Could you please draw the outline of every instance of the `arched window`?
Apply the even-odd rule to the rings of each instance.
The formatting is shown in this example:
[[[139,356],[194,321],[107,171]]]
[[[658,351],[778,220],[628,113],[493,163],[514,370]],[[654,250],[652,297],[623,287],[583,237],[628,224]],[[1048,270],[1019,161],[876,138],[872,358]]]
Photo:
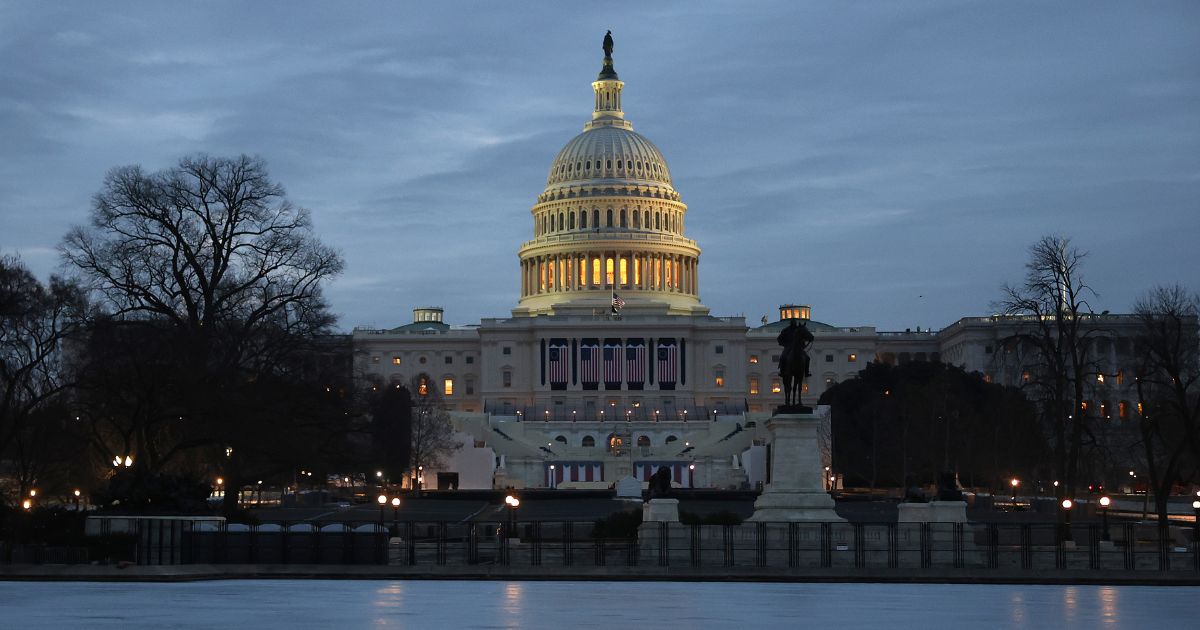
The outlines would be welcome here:
[[[609,158],[606,162],[606,168],[608,169],[612,169],[612,160],[610,159]]]
[[[650,447],[650,441],[649,437],[645,435],[642,435],[637,438],[637,446],[642,447]]]
[[[613,212],[610,208],[607,212],[607,220],[606,227],[613,227]]]
[[[573,212],[568,214],[568,229],[575,230],[575,215]]]
[[[564,215],[561,211],[558,216],[558,230],[560,231],[564,229]]]
[[[670,435],[666,438],[664,443],[668,444],[674,442],[678,440],[678,437],[674,435]]]
[[[657,212],[655,214],[655,230],[662,230],[661,223],[661,213]]]
[[[580,229],[587,229],[587,214],[586,210],[580,212],[579,223]]]
[[[620,227],[624,228],[627,227],[627,216],[626,212],[623,208],[620,212]]]
[[[600,160],[596,160],[595,165],[595,167],[597,170],[601,169],[601,162]]]
[[[591,435],[583,437],[581,444],[582,447],[595,447],[595,438]]]
[[[593,211],[592,218],[592,222],[593,228],[598,228],[600,225],[600,220],[599,209]]]
[[[640,228],[640,220],[641,214],[637,211],[632,212],[633,226],[635,229]]]
[[[567,439],[564,435],[559,435],[554,438],[555,441],[563,444],[567,444]]]
[[[644,213],[644,223],[643,223],[646,228],[649,229],[650,223],[650,213],[647,209]]]

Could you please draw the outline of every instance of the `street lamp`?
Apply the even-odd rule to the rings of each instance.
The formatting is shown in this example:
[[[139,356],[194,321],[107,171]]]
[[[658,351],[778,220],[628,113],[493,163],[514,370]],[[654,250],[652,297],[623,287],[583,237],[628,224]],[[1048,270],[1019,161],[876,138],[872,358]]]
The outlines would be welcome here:
[[[1018,479],[1014,477],[1010,481],[1011,488],[1012,492],[1011,500],[1012,510],[1016,512],[1017,506],[1017,489],[1020,483]]]
[[[399,497],[395,497],[390,500],[393,510],[393,536],[398,536],[399,531],[398,514],[399,508],[401,504],[401,500]]]
[[[515,495],[510,494],[505,497],[505,502],[508,507],[509,514],[508,525],[508,530],[507,537],[511,538],[515,532],[515,512],[520,504],[519,500]]]
[[[549,467],[550,473],[549,478],[550,484],[549,484],[552,489],[556,487],[556,477],[555,473],[556,467],[553,463]]]
[[[384,522],[385,516],[385,509],[388,502],[388,496],[381,494],[377,497],[377,501],[380,507],[379,522],[380,527],[382,527]]]
[[[1102,532],[1102,541],[1110,541],[1110,533],[1108,521],[1108,509],[1111,503],[1111,499],[1107,496],[1103,496],[1098,500],[1101,507],[1103,529]]]
[[[80,511],[80,506],[81,490],[76,488],[73,492],[76,511]]]
[[[1200,499],[1192,501],[1192,505],[1194,513],[1193,536],[1193,545],[1200,545]],[[1198,492],[1196,496],[1200,496],[1200,492]]]
[[[1068,498],[1064,498],[1061,503],[1065,516],[1064,528],[1062,537],[1064,541],[1071,541],[1071,511],[1074,505],[1072,500]]]

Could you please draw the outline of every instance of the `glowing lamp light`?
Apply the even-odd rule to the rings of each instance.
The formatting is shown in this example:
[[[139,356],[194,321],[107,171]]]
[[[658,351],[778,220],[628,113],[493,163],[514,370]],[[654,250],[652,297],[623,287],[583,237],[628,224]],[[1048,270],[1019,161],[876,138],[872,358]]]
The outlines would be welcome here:
[[[376,471],[376,477],[378,478],[382,478],[383,476],[383,471]]]
[[[1192,502],[1192,508],[1196,510],[1200,510],[1200,500],[1196,500]]]
[[[1011,486],[1014,488],[1018,487],[1020,481],[1016,478],[1012,478],[1010,482]]]
[[[695,470],[695,465],[694,463],[689,465],[689,470]]]
[[[32,506],[32,501],[28,499],[24,499],[22,503],[22,507],[26,510],[30,510]]]
[[[216,480],[216,484],[219,486],[224,484],[224,479],[221,477],[217,477]]]
[[[29,493],[30,497],[36,497],[37,495],[37,490],[35,489],[31,489]]]
[[[1111,503],[1110,497],[1104,496],[1099,499],[1100,506],[1107,508]]]
[[[79,497],[81,496],[81,492],[79,489],[75,489],[73,492],[73,493],[75,497]]]
[[[388,498],[384,495],[383,496],[382,494],[377,497],[377,501],[381,506],[386,504],[388,502]]]
[[[398,497],[394,497],[391,501],[393,508],[397,508],[399,507],[401,503],[401,499]]]
[[[1073,502],[1069,499],[1064,499],[1061,504],[1064,510],[1070,510],[1073,506]]]
[[[133,461],[131,456],[127,455],[124,460],[124,464],[127,468],[128,467],[132,466]]]

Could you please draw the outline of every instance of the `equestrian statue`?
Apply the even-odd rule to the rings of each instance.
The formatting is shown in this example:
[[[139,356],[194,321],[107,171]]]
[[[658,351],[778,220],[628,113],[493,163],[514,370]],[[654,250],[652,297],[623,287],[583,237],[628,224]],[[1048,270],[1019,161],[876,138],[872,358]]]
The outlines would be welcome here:
[[[810,358],[807,351],[815,339],[807,327],[796,319],[791,319],[789,325],[779,333],[777,341],[783,349],[779,361],[779,372],[784,385],[785,403],[779,410],[788,412],[811,413],[811,408],[801,405],[801,395],[805,379],[810,376]]]

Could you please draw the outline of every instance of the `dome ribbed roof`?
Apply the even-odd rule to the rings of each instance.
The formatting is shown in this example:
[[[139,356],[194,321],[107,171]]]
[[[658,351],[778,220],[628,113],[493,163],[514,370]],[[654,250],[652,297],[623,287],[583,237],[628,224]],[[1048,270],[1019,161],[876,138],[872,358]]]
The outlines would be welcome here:
[[[645,137],[628,129],[605,125],[587,130],[570,140],[557,155],[552,164],[546,186],[575,183],[594,183],[598,181],[624,181],[634,183],[654,183],[672,186],[669,169],[663,156],[657,147]]]

